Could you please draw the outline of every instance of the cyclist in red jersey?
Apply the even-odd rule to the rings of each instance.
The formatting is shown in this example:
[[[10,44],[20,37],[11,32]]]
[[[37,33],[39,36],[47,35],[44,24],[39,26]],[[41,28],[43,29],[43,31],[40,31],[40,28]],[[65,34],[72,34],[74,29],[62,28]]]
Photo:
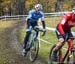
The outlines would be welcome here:
[[[59,41],[56,45],[55,49],[54,47],[53,56],[52,57],[54,61],[57,61],[57,51],[62,48],[62,47],[65,43],[66,40],[68,43],[74,41],[70,38],[73,37],[72,33],[71,32],[71,28],[74,27],[75,27],[75,7],[73,7],[72,12],[73,13],[68,13],[64,15],[58,24],[56,30],[56,34]]]

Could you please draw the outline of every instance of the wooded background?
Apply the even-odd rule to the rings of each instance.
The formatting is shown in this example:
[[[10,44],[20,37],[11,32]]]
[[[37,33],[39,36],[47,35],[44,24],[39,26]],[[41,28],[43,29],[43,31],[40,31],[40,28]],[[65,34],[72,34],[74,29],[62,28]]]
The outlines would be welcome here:
[[[48,13],[53,12],[66,11],[71,11],[73,6],[75,5],[75,0],[0,0],[0,16],[5,15],[14,15],[23,14],[27,14],[30,9],[31,11],[32,7],[33,9],[35,4],[39,3],[43,5],[43,10],[45,13],[48,12],[46,13],[50,12]]]

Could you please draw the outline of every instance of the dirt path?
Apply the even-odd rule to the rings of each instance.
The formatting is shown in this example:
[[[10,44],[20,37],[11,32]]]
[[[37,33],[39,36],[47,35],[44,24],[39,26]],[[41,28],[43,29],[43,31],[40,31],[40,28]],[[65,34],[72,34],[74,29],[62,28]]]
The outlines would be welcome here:
[[[41,57],[41,60],[39,56],[36,61],[33,63],[30,62],[28,56],[24,58],[21,54],[22,46],[23,45],[18,42],[18,32],[21,28],[23,24],[24,26],[24,22],[19,22],[21,21],[18,22],[11,27],[6,29],[2,31],[0,31],[0,35],[2,35],[0,38],[1,42],[4,42],[2,43],[4,44],[0,43],[0,52],[1,50],[0,54],[1,58],[0,56],[0,64],[47,64]]]

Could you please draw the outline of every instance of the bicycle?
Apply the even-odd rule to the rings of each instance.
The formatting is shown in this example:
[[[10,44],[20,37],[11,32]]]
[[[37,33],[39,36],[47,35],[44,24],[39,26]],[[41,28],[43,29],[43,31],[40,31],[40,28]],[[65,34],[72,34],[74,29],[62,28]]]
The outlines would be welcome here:
[[[40,43],[39,45],[40,41],[39,43],[40,40],[36,37],[35,39],[36,33],[36,29],[32,29],[32,32],[31,33],[28,41],[26,47],[27,53],[29,50],[29,55],[30,53],[29,57],[31,58],[29,58],[31,62],[34,62],[36,59],[38,55],[39,49],[40,45],[39,47]],[[38,31],[43,32],[43,30],[38,29]]]
[[[53,45],[50,51],[50,53],[49,53],[49,60],[48,60],[48,64],[55,64],[57,62],[58,64],[64,64],[65,61],[66,61],[66,64],[75,64],[75,46],[74,46],[75,44],[73,42],[71,44],[70,43],[68,43],[68,48],[67,51],[65,52],[64,56],[62,55],[62,51],[60,49],[57,54],[58,55],[58,60],[56,62],[52,60],[53,49],[55,48],[56,44]],[[72,38],[72,39],[75,39],[75,38]],[[72,46],[71,45],[72,45]]]

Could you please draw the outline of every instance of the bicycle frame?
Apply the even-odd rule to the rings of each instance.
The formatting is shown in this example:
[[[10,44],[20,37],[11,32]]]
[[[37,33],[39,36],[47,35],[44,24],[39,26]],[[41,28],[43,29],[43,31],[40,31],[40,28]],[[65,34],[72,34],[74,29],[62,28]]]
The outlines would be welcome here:
[[[32,41],[30,47],[31,49],[32,45],[34,45],[34,39],[37,38],[36,35],[36,31],[32,32],[31,31],[32,37]]]
[[[29,41],[34,41],[35,37],[37,39],[36,35],[36,31],[41,32],[43,32],[43,30],[37,29],[39,30],[35,29],[32,29],[31,32],[29,39],[30,38],[32,34],[32,40],[29,40]],[[30,45],[30,42],[27,43],[31,46],[29,48],[31,48],[34,43],[32,42]],[[39,48],[40,46],[40,42],[39,43]],[[39,39],[37,40],[41,41]],[[28,50],[29,50],[30,49],[28,49]]]
[[[62,52],[63,51],[59,50],[59,59],[60,63],[63,63],[65,60],[67,56],[67,55],[71,53],[73,48],[74,48],[73,41],[73,39],[69,39],[72,41],[67,42],[68,44],[68,48],[64,56],[62,58]]]
[[[29,39],[27,45],[27,50],[28,52],[34,43],[34,37],[36,36],[35,32],[37,32],[32,29]],[[33,31],[33,32],[32,33],[32,31]]]
[[[39,39],[37,38],[37,34],[35,29],[32,33],[31,31],[30,39],[31,38],[30,47],[30,61],[33,62],[35,61],[38,55],[39,49]],[[42,30],[37,30],[40,31]],[[31,37],[31,36],[32,36],[33,37]]]
[[[36,30],[33,29],[31,30],[33,30],[35,31],[30,33],[32,34],[33,32],[33,39],[31,40],[34,40],[35,38],[35,36],[37,40],[37,37],[41,37],[39,36],[36,37],[36,31]],[[37,30],[38,32],[43,32],[43,30],[39,29]],[[39,49],[40,47],[40,40],[38,38],[39,42]],[[41,33],[39,33],[39,34],[40,34]]]

